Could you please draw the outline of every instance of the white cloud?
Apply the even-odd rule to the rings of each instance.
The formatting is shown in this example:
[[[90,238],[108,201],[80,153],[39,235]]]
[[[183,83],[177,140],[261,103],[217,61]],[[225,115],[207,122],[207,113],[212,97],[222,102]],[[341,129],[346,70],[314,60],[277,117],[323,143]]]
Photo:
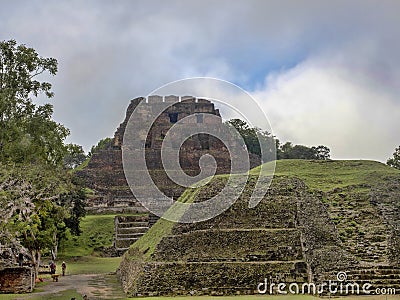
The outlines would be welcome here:
[[[377,84],[377,78],[365,78],[366,74],[353,69],[346,69],[331,61],[327,63],[321,59],[309,59],[294,68],[267,78],[264,87],[254,92],[255,97],[259,100],[270,119],[274,132],[281,140],[308,145],[314,145],[323,144],[331,147],[333,157],[339,159],[373,159],[384,161],[391,154],[395,144],[399,141],[398,129],[400,117],[400,104],[395,93],[389,93],[381,85],[379,89],[371,88],[367,81]]]

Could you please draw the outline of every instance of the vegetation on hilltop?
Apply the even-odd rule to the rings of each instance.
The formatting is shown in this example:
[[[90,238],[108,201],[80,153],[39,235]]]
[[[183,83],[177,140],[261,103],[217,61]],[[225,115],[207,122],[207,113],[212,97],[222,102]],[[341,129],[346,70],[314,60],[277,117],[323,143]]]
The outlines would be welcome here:
[[[388,159],[387,162],[388,165],[394,168],[399,169],[400,169],[400,146],[396,148],[394,154],[393,152],[393,157]]]
[[[271,161],[271,160],[292,159],[328,160],[330,157],[330,149],[327,147],[322,145],[309,147],[302,145],[294,145],[290,142],[287,142],[281,145],[281,141],[268,132],[256,127],[252,127],[244,121],[239,119],[231,119],[225,123],[236,129],[243,139],[249,152],[259,156],[265,155],[264,162]]]

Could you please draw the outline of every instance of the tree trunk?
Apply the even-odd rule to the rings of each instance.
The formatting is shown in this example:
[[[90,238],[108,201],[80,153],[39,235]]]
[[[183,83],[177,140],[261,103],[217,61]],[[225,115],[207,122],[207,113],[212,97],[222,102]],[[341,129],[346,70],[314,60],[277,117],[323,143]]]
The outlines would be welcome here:
[[[32,266],[34,271],[35,277],[35,279],[38,278],[39,269],[41,258],[41,252],[40,250],[36,250],[32,249],[31,252],[32,262]]]
[[[57,257],[58,250],[58,246],[57,233],[58,232],[54,231],[53,236],[53,243],[54,245],[52,250],[51,251],[52,256],[52,260],[55,261]]]

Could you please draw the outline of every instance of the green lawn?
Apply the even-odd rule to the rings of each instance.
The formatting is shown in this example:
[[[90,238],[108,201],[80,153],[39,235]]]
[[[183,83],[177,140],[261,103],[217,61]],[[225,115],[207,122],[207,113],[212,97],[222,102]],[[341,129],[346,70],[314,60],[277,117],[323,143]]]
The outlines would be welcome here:
[[[59,248],[58,257],[63,258],[80,257],[100,254],[102,248],[109,247],[113,245],[114,231],[114,222],[115,214],[106,214],[102,215],[88,215],[82,219],[81,226],[82,232],[80,236],[70,236],[65,240],[61,241]],[[126,214],[130,216],[135,214]]]
[[[78,258],[69,258],[65,259],[67,266],[67,275],[84,274],[98,274],[114,272],[117,270],[121,261],[121,257],[104,258],[98,257],[80,257]],[[58,264],[60,266],[60,260]]]
[[[34,293],[30,294],[0,294],[0,300],[9,300],[19,299],[40,300],[59,300],[63,299],[68,300],[74,297],[78,300],[82,300],[82,296],[74,290],[66,290],[53,295],[45,295],[47,296],[39,295],[35,296],[35,294]]]

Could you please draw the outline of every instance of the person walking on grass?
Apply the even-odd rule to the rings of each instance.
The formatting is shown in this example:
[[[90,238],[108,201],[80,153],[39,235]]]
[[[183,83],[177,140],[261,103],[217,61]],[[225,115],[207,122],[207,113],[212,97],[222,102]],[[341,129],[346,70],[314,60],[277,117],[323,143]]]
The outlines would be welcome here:
[[[66,265],[65,261],[63,261],[61,266],[62,268],[62,276],[65,276],[66,266]]]

